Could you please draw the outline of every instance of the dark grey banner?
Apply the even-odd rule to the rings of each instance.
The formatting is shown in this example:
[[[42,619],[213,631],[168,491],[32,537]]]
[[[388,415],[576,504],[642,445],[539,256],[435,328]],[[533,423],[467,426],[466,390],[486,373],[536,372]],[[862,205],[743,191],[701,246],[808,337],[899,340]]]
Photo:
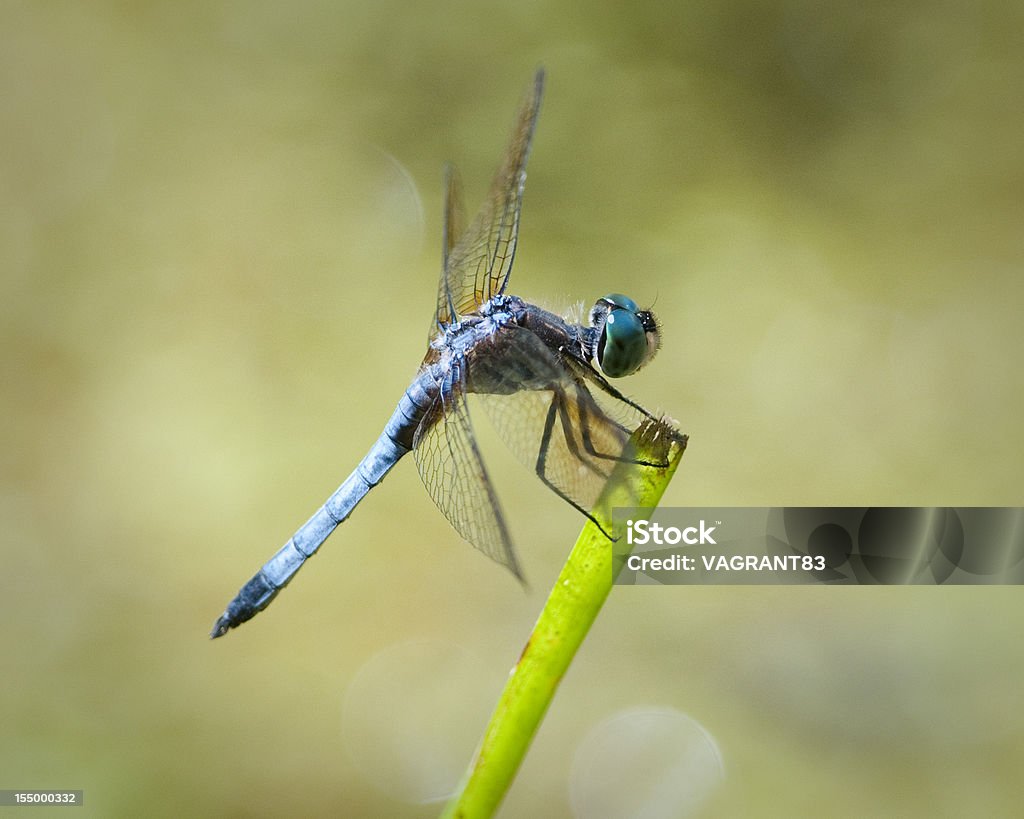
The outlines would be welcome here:
[[[0,806],[32,806],[36,805],[55,806],[82,806],[84,798],[84,790],[27,790],[5,789],[0,791]]]
[[[1024,508],[1008,507],[793,507],[771,508],[725,507],[666,507],[655,509],[614,509],[616,583],[631,585],[725,584],[934,585],[1024,584]]]

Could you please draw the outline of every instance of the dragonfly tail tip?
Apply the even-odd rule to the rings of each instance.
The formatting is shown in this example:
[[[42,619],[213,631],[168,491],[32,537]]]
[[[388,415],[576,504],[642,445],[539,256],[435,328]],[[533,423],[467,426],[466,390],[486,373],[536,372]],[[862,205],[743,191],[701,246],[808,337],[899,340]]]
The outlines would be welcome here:
[[[230,629],[232,625],[226,615],[222,615],[216,622],[210,634],[211,639],[216,639],[226,634]]]

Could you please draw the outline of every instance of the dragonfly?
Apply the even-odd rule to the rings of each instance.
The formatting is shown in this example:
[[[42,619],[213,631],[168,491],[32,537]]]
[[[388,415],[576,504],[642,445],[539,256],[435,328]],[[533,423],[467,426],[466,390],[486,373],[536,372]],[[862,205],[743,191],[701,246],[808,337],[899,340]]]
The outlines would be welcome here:
[[[517,112],[510,141],[483,204],[471,224],[466,224],[460,178],[452,165],[445,167],[442,267],[435,311],[422,364],[375,443],[348,478],[270,560],[244,585],[214,625],[211,637],[220,637],[263,610],[352,511],[404,456],[412,452],[423,484],[436,505],[463,538],[524,581],[506,520],[483,461],[471,421],[468,396],[480,401],[504,442],[552,491],[600,526],[589,512],[617,463],[636,460],[628,443],[631,433],[652,414],[617,390],[608,380],[633,374],[650,361],[660,346],[660,326],[653,313],[620,293],[597,298],[584,326],[505,293],[516,252],[527,165],[544,87],[544,70],[539,69]]]

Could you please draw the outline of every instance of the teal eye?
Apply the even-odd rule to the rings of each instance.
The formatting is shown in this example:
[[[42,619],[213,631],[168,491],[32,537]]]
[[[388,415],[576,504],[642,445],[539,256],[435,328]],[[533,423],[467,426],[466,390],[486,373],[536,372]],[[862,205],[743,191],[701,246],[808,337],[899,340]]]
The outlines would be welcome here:
[[[659,341],[657,324],[649,311],[641,311],[633,300],[620,294],[612,294],[598,301],[591,313],[592,324],[601,332],[596,351],[597,362],[605,376],[617,378],[632,374],[642,367],[656,352]]]
[[[639,312],[639,307],[633,300],[626,296],[621,294],[610,294],[601,299],[612,308],[621,308],[635,314]]]

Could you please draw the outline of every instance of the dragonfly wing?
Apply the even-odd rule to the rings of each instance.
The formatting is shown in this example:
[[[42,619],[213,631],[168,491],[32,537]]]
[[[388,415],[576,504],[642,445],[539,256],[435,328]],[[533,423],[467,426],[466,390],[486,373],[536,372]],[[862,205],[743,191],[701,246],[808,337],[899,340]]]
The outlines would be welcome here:
[[[465,233],[465,213],[463,189],[460,175],[454,165],[447,163],[444,170],[444,209],[442,253],[443,263],[442,271],[447,270],[451,253],[459,238]],[[454,306],[450,301],[444,273],[443,271],[439,287],[438,304],[434,322],[431,327],[428,341],[436,335],[439,323],[449,323],[454,312]]]
[[[464,370],[455,364],[434,405],[428,410],[416,432],[413,446],[414,456],[421,479],[434,502],[461,536],[486,555],[509,569],[522,581],[523,577],[500,506],[477,445],[466,401]]]
[[[452,230],[452,217],[457,211],[456,202],[462,202],[457,178],[451,173],[446,178],[446,202],[445,207],[446,229],[444,263],[438,294],[436,320],[442,325],[456,321],[459,315],[474,312],[481,304],[504,291],[514,258],[527,162],[543,90],[544,74],[542,69],[536,73],[533,83],[519,109],[512,134],[501,165],[494,177],[484,203],[467,230]]]
[[[457,242],[465,230],[465,211],[463,189],[461,178],[455,166],[449,163],[445,165],[444,176],[444,214],[443,237],[443,265],[447,268],[449,255]]]
[[[528,329],[503,327],[500,354],[470,360],[470,390],[480,394],[488,416],[511,451],[547,485],[578,510],[588,515],[617,462],[636,460],[629,447],[629,437],[647,414],[627,401],[607,392],[600,384],[592,391],[590,371],[576,360],[553,351]]]

